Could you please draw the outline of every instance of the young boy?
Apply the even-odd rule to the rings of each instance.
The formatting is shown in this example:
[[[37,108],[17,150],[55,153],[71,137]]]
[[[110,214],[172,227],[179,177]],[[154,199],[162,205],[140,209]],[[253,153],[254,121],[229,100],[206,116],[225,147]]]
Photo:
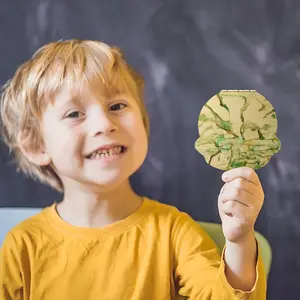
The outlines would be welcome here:
[[[223,174],[224,186],[221,191],[218,202],[226,243],[221,259],[215,245],[202,228],[186,214],[175,208],[136,194],[129,185],[129,178],[142,164],[147,154],[149,127],[148,117],[143,101],[143,81],[124,60],[119,50],[97,41],[70,40],[51,43],[38,50],[31,59],[20,66],[15,75],[4,87],[1,99],[1,116],[4,140],[14,154],[19,167],[22,171],[63,193],[63,200],[46,208],[40,213],[19,224],[8,233],[0,252],[0,299],[48,300],[97,300],[157,300],[176,299],[177,295],[191,299],[216,300],[251,299],[266,300],[266,278],[254,234],[254,225],[263,203],[264,195],[260,182],[255,172],[247,168],[234,169]]]

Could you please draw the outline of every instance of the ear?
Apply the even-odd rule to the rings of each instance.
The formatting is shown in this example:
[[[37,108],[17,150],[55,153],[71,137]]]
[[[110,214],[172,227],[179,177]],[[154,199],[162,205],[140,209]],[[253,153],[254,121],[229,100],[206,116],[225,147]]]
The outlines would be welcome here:
[[[38,143],[33,143],[32,139],[30,139],[30,134],[22,133],[24,134],[20,133],[17,138],[19,147],[28,160],[36,165],[41,166],[46,166],[50,164],[52,160],[50,156],[47,152],[45,147],[43,143],[37,144]]]

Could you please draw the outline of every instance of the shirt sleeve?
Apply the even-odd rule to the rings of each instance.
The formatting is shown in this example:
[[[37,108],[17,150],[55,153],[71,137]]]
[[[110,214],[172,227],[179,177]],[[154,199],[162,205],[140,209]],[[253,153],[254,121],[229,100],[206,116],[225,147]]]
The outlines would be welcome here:
[[[172,238],[175,254],[175,279],[178,285],[178,293],[180,296],[187,297],[191,300],[266,300],[266,277],[260,251],[258,251],[258,256],[256,268],[256,281],[251,291],[243,291],[235,289],[229,284],[225,275],[224,249],[221,256],[215,244],[201,226],[185,213],[181,213],[174,225],[172,233]]]
[[[11,300],[19,300],[24,299],[23,294],[23,287],[21,265],[21,251],[20,251],[14,236],[10,231],[4,240],[4,241],[0,250],[0,299]]]

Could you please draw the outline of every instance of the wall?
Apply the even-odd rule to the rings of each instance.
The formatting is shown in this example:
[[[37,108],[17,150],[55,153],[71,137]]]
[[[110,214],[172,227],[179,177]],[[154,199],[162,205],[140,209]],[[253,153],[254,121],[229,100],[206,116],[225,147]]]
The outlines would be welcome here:
[[[264,234],[271,243],[274,253],[274,259],[269,281],[269,300],[294,299],[299,292],[300,262],[297,258],[300,241],[300,167],[299,121],[300,63],[300,1],[263,0],[259,1],[227,1],[223,0],[207,1],[145,1],[81,1],[77,0],[69,1],[16,1],[2,0],[0,12],[0,85],[11,76],[18,65],[30,57],[39,46],[53,40],[73,38],[98,39],[120,46],[125,52],[127,58],[144,76],[147,82],[146,99],[152,122],[149,155],[142,169],[132,179],[133,185],[137,191],[166,203],[172,204],[189,213],[197,220],[218,222],[217,197],[222,184],[220,178],[221,172],[208,166],[194,148],[194,143],[197,138],[197,120],[200,109],[209,98],[222,89],[255,89],[271,101],[278,115],[279,123],[278,135],[282,142],[282,149],[259,174],[266,193],[265,205],[258,220],[256,229]],[[16,173],[5,145],[0,145],[0,207],[45,207],[61,197],[51,190]]]

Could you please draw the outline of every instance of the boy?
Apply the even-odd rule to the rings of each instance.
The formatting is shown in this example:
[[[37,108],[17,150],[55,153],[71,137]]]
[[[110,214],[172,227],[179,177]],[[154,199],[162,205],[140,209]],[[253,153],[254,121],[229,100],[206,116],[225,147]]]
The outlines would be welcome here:
[[[219,197],[219,209],[227,244],[220,259],[216,246],[202,228],[186,214],[172,207],[138,195],[130,187],[129,178],[142,164],[147,154],[149,127],[148,118],[142,97],[143,91],[143,81],[124,60],[120,52],[101,42],[70,40],[51,43],[38,50],[31,59],[20,67],[12,79],[4,87],[1,100],[1,114],[4,140],[15,155],[20,170],[64,193],[63,199],[13,228],[6,237],[0,254],[0,299],[48,300],[59,299],[86,300],[103,299],[150,300],[175,299],[178,295],[192,299],[214,300],[253,299],[266,299],[266,279],[254,235],[254,224],[263,203],[264,194],[256,173],[248,168],[235,169],[223,174],[224,185]]]

